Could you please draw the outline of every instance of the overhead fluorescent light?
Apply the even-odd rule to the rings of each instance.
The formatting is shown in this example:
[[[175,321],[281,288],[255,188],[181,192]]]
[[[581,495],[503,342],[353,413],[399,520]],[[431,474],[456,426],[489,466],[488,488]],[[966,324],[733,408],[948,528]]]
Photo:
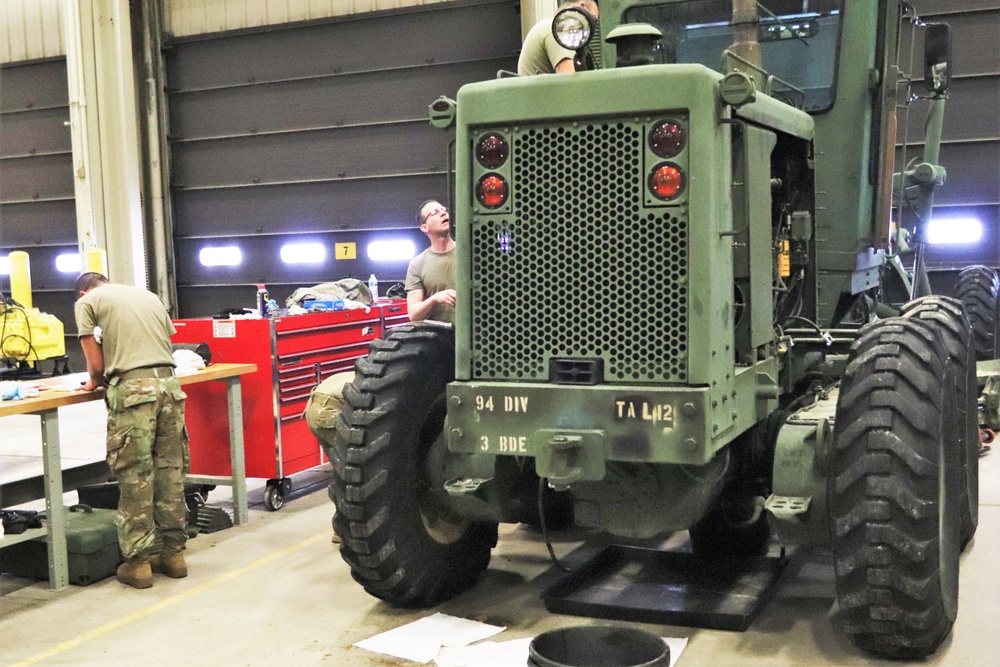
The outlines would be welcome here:
[[[11,268],[10,261],[8,256],[0,256],[0,275],[10,275]]]
[[[326,249],[324,245],[318,242],[306,243],[299,242],[286,244],[280,248],[280,257],[283,263],[288,264],[313,264],[322,263],[326,258]]]
[[[243,256],[240,248],[236,246],[220,246],[218,247],[206,247],[200,250],[199,255],[199,260],[202,265],[207,267],[222,266],[236,266],[242,263]]]
[[[928,244],[941,245],[953,245],[972,244],[981,240],[983,233],[982,223],[978,219],[969,217],[951,218],[932,219],[928,224],[926,230],[926,236]]]
[[[413,258],[416,254],[416,250],[412,241],[403,239],[404,240],[396,240],[374,241],[367,246],[367,252],[368,258],[374,261],[405,261]]]
[[[57,256],[55,260],[56,270],[62,273],[73,273],[78,274],[81,272],[82,264],[79,253],[64,253]]]

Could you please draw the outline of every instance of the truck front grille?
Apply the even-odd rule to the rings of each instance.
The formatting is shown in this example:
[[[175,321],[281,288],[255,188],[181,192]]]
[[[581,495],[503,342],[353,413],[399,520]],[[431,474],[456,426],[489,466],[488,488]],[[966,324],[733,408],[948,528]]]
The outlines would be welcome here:
[[[472,261],[472,370],[474,379],[509,381],[547,381],[550,359],[603,358],[605,382],[644,383],[684,382],[687,374],[688,320],[688,224],[684,208],[644,205],[644,130],[641,122],[608,120],[561,125],[527,127],[508,133],[512,146],[512,214],[478,214],[473,218]]]

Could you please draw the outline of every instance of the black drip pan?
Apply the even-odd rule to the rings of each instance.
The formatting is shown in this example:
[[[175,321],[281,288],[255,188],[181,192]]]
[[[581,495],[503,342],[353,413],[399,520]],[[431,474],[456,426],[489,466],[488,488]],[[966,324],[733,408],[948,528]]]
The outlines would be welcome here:
[[[664,551],[610,544],[585,564],[543,592],[544,605],[550,612],[589,617],[745,632],[770,597],[775,583],[788,561],[782,557],[762,557],[747,559],[711,558],[684,552]]]

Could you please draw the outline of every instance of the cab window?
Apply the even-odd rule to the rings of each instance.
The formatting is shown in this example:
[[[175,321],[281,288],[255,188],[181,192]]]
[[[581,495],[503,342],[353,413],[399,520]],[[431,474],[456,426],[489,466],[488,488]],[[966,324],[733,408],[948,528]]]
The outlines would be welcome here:
[[[757,3],[759,18],[757,37],[762,56],[762,67],[770,75],[779,79],[772,82],[772,95],[810,112],[824,111],[832,106],[835,95],[837,57],[842,18],[843,0],[767,0]],[[633,6],[623,13],[623,23],[651,23],[664,34],[655,47],[655,63],[699,63],[716,70],[720,70],[724,52],[736,41],[736,31],[732,25],[732,0],[690,0]]]

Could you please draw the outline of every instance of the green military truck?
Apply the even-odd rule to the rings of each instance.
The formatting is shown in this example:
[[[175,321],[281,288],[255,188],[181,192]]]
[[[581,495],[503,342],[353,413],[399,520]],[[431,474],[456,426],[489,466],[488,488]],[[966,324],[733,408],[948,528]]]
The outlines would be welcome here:
[[[826,546],[833,551],[837,597],[845,630],[860,647],[879,656],[914,659],[933,653],[948,634],[957,613],[959,554],[976,530],[979,444],[975,359],[996,357],[997,276],[985,266],[963,271],[957,299],[930,295],[922,245],[935,187],[946,177],[936,160],[949,75],[950,40],[947,25],[924,25],[900,0],[648,0],[610,0],[601,5],[600,24],[577,8],[559,12],[553,31],[578,54],[575,75],[507,76],[462,87],[455,101],[442,98],[430,106],[432,123],[456,131],[454,216],[459,257],[456,325],[420,323],[394,329],[357,363],[356,377],[343,388],[343,411],[314,396],[312,424],[334,465],[334,525],[353,576],[370,594],[400,606],[433,606],[473,586],[488,565],[500,522],[574,523],[630,539],[689,529],[695,555],[752,558],[766,553],[773,533],[785,544]],[[924,155],[894,170],[897,111],[919,96],[930,108]],[[911,40],[926,52],[910,76]]]

